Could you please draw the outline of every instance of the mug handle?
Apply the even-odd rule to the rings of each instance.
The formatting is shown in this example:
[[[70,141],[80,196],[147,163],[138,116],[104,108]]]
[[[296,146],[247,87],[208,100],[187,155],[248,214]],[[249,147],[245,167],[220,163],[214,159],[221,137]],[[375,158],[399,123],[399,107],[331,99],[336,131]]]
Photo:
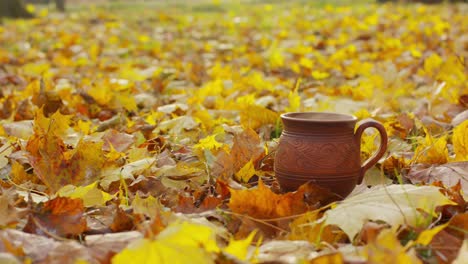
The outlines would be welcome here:
[[[365,129],[372,127],[378,130],[381,138],[380,143],[379,149],[367,160],[364,163],[361,167],[360,175],[358,180],[358,184],[361,184],[366,171],[377,163],[382,156],[384,155],[387,148],[387,143],[388,139],[386,131],[382,124],[372,119],[365,119],[359,126],[356,131],[355,134],[358,144],[360,144],[362,135]]]

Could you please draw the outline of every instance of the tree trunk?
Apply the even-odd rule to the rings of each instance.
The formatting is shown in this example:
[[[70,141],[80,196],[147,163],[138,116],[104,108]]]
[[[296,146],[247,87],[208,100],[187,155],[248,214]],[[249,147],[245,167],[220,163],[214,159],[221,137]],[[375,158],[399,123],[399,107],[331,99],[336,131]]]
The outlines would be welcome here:
[[[65,0],[55,0],[56,8],[57,10],[61,12],[65,12]]]
[[[0,0],[0,17],[24,18],[31,18],[33,15],[28,12],[25,8],[21,0]]]

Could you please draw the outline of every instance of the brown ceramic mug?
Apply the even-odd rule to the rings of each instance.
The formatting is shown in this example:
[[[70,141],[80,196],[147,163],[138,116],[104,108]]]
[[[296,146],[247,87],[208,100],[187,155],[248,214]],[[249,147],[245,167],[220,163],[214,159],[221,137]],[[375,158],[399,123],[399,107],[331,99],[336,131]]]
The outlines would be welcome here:
[[[364,120],[355,131],[357,118],[349,115],[334,113],[306,112],[294,112],[281,115],[284,128],[279,141],[279,145],[276,154],[274,164],[275,175],[280,186],[284,191],[294,191],[301,185],[309,181],[326,188],[343,198],[347,196],[354,188],[358,184],[362,182],[365,172],[377,163],[384,154],[387,147],[387,135],[383,125],[371,119]],[[375,154],[361,165],[360,154],[361,137],[364,130],[371,127],[376,128],[380,134],[381,140],[379,148]]]

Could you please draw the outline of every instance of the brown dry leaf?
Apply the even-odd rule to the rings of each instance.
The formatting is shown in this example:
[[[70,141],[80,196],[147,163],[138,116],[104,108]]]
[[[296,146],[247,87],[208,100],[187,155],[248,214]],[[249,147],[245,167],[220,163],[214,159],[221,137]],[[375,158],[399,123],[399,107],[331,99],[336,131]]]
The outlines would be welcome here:
[[[83,233],[86,229],[86,221],[84,217],[84,206],[81,199],[75,199],[64,197],[58,197],[44,203],[40,203],[29,216],[28,221],[24,229],[25,232],[47,236],[52,236],[63,237],[79,235]]]
[[[30,139],[26,148],[29,152],[29,159],[35,173],[50,190],[52,192],[56,192],[62,187],[68,184],[79,185],[86,185],[91,183],[96,180],[104,162],[104,156],[102,152],[102,142],[88,142],[80,141],[75,150],[66,150],[66,146],[60,138],[52,133],[40,136],[33,135]]]
[[[248,215],[257,219],[269,219],[295,215],[303,213],[309,209],[309,207],[304,200],[305,189],[300,187],[298,191],[292,193],[280,194],[274,193],[260,180],[257,188],[248,190],[238,190],[230,189],[231,197],[228,206],[235,213]]]
[[[468,213],[466,212],[464,213],[458,214],[452,217],[449,226],[444,230],[451,234],[461,239],[464,239],[466,235],[466,231],[468,230]]]
[[[362,229],[358,237],[358,239],[363,242],[361,243],[367,244],[372,242],[373,243],[375,242],[378,236],[383,229],[390,227],[386,224],[382,223],[371,222],[369,221],[363,225]]]
[[[123,208],[117,207],[112,224],[110,225],[110,229],[114,232],[128,231],[134,229],[135,226],[133,217],[122,209]]]
[[[80,263],[79,261],[86,263],[93,264],[97,264],[97,262],[91,254],[89,253],[88,248],[81,244],[76,241],[66,241],[61,243],[52,249],[47,251],[47,256],[43,262],[49,264],[71,264]]]
[[[211,195],[197,195],[200,197],[192,196],[185,196],[178,194],[178,200],[177,205],[174,209],[175,211],[187,214],[194,213],[200,213],[206,211],[215,209],[223,202],[222,198]]]
[[[313,245],[305,241],[289,241],[273,240],[265,243],[259,247],[259,252],[258,259],[260,263],[300,263],[301,260],[307,259],[308,256],[316,250]]]
[[[412,167],[409,172],[406,176],[413,184],[417,184],[424,183],[429,184],[437,181],[441,181],[445,186],[450,187],[455,185],[460,182],[464,193],[466,196],[468,193],[468,162],[453,162],[440,165],[432,165],[418,164]]]
[[[263,157],[265,152],[260,139],[258,135],[255,131],[250,128],[248,128],[239,133],[234,135],[232,150],[228,153],[222,150],[218,155],[212,171],[213,175],[220,175],[222,179],[226,179],[230,177],[240,170],[243,166],[251,160],[255,163]]]
[[[17,198],[13,189],[6,190],[0,189],[1,194],[0,195],[0,227],[14,226],[21,218],[25,212],[24,210],[20,210],[16,208],[14,203]]]
[[[102,139],[104,143],[102,149],[105,151],[110,151],[112,146],[116,151],[121,152],[125,151],[135,142],[135,138],[132,135],[116,131],[115,129],[110,129],[105,132],[105,133]]]
[[[126,232],[112,233],[100,235],[90,235],[86,236],[86,240],[85,245],[87,246],[89,254],[100,263],[110,263],[111,259],[114,255],[122,250],[131,242],[135,240],[139,239],[143,237],[141,233],[136,231],[130,231]]]
[[[32,103],[39,107],[39,108],[43,108],[45,115],[48,116],[54,113],[62,107],[63,103],[57,91],[51,89],[52,84],[48,81],[42,80],[37,80],[29,84],[34,91],[31,99]]]
[[[48,252],[58,246],[61,242],[58,242],[53,239],[49,238],[39,235],[31,234],[16,230],[12,229],[7,229],[3,230],[0,230],[0,250],[4,252],[8,251],[16,256],[22,257],[24,255],[31,259],[33,263],[39,263],[44,260],[47,256],[47,252]],[[3,242],[8,241],[14,248],[15,253]]]
[[[86,142],[81,139],[75,149],[69,149],[65,144],[62,137],[69,128],[70,117],[55,113],[49,118],[44,117],[41,111],[37,111],[34,126],[34,134],[28,141],[26,148],[28,152],[28,159],[35,173],[48,188],[51,192],[55,192],[65,185],[70,184],[78,185],[83,184],[87,185],[96,180],[99,173],[104,162],[104,156],[102,152],[102,142]]]
[[[452,235],[446,230],[442,230],[435,235],[432,239],[430,244],[430,248],[435,252],[433,254],[436,256],[438,263],[452,263],[456,258],[461,247],[463,243],[463,239]]]

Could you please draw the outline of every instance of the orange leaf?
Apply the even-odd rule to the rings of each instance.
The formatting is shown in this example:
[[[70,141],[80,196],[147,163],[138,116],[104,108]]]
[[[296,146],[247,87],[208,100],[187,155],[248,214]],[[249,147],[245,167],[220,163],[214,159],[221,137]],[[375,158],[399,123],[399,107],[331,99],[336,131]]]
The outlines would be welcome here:
[[[40,203],[34,212],[29,217],[28,222],[25,227],[24,231],[37,234],[49,236],[52,235],[61,236],[70,236],[82,234],[86,229],[86,220],[84,217],[84,207],[82,199],[74,199],[66,197],[58,197],[44,203]]]
[[[248,190],[237,190],[231,189],[231,198],[228,205],[233,212],[241,214],[245,214],[258,219],[269,219],[294,215],[307,211],[308,207],[303,199],[304,195],[304,189],[300,189],[295,193],[277,194],[273,192],[261,181],[259,181],[258,189]]]

